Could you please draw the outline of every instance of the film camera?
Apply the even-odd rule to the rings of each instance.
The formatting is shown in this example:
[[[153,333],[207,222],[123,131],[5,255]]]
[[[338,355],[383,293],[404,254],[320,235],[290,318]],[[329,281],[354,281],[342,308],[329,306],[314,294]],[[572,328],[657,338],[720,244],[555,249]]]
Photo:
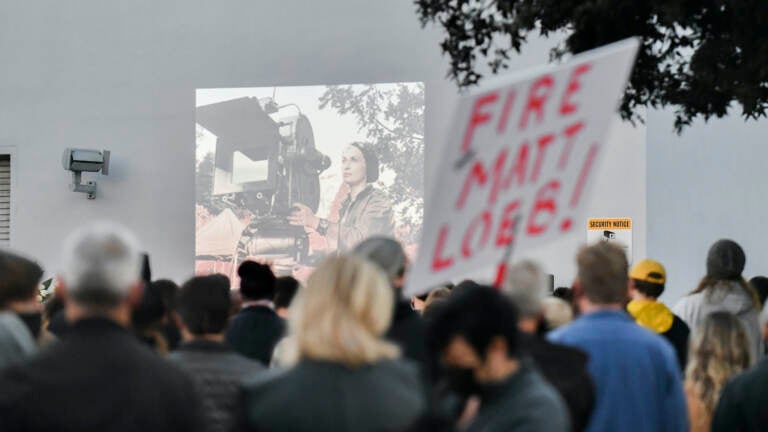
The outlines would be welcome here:
[[[251,255],[267,255],[290,256],[298,262],[304,261],[308,251],[307,235],[303,227],[289,225],[286,219],[295,203],[303,203],[316,212],[320,198],[319,174],[331,165],[330,157],[316,150],[312,126],[308,118],[293,104],[280,106],[271,98],[244,97],[196,108],[197,123],[217,136],[212,194],[226,200],[235,209],[246,209],[252,213],[251,223],[244,229],[238,248],[238,259]]]

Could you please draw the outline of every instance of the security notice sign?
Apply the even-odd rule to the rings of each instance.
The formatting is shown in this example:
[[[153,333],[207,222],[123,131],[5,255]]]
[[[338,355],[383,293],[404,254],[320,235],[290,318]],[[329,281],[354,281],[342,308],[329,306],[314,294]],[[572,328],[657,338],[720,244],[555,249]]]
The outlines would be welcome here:
[[[487,268],[490,280],[512,246],[517,250],[538,246],[580,229],[595,171],[604,149],[604,137],[620,99],[638,47],[638,39],[629,39],[573,57],[568,63],[542,67],[519,74],[496,78],[461,98],[455,110],[448,141],[442,146],[441,168],[427,197],[421,247],[406,284],[406,294],[417,294],[446,281],[461,278]]]
[[[628,218],[590,218],[587,224],[587,244],[593,244],[597,242],[608,242],[615,243],[623,248],[627,255],[628,262],[632,263],[632,220]]]

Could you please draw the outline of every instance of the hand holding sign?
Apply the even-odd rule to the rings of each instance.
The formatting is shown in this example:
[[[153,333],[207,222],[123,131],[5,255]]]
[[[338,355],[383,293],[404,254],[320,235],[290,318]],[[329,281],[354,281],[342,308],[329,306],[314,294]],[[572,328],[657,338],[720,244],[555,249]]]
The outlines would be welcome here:
[[[443,150],[441,166],[451,169],[440,172],[428,197],[421,249],[406,285],[406,294],[413,295],[445,280],[462,277],[483,268],[489,268],[489,279],[511,243],[516,242],[515,248],[536,246],[570,233],[584,216],[584,205],[597,163],[602,153],[602,138],[609,124],[628,76],[638,45],[638,40],[628,40],[574,57],[571,62],[518,76],[503,77],[460,100],[449,141]]]

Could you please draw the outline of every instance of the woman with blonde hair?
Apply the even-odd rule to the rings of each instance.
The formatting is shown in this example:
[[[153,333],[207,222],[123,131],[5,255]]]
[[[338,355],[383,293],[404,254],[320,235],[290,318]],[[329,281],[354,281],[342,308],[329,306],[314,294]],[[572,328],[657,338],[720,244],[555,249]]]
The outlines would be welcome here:
[[[737,317],[727,312],[715,312],[706,316],[694,336],[689,353],[689,361],[685,374],[685,388],[691,432],[710,431],[712,417],[722,390],[727,380],[736,374],[749,368],[752,362],[748,336],[741,323]]]
[[[244,410],[242,430],[297,431],[323,431],[404,430],[413,425],[423,414],[425,403],[420,387],[420,379],[415,367],[400,361],[398,348],[381,338],[391,322],[394,298],[389,282],[376,266],[358,257],[341,255],[327,259],[310,275],[305,289],[300,292],[289,314],[290,335],[286,341],[288,351],[296,364],[288,370],[275,369],[246,383],[241,397]]]

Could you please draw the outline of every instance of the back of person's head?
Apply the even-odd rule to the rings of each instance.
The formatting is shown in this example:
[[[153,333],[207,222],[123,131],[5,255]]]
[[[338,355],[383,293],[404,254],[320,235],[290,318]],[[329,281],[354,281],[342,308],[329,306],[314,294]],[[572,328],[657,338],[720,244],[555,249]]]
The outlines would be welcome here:
[[[154,328],[155,329],[159,327],[167,311],[163,296],[163,287],[167,283],[162,280],[152,282],[145,286],[141,301],[131,312],[131,322],[134,329],[141,331]]]
[[[245,261],[238,267],[238,275],[240,278],[240,291],[241,295],[244,300],[273,300],[275,292],[276,277],[268,265],[259,263],[252,261]]]
[[[439,287],[429,292],[426,298],[422,312],[422,317],[425,319],[430,319],[438,308],[447,301],[452,292],[452,290],[445,287]]]
[[[620,247],[606,242],[600,242],[594,245],[583,247],[577,255],[578,280],[582,295],[592,303],[598,305],[604,305],[622,303],[627,300],[628,266],[626,255]]]
[[[177,294],[175,302],[175,309],[185,328],[194,335],[219,334],[224,332],[228,323],[231,304],[230,289],[230,281],[226,276],[219,274],[194,277],[185,282]]]
[[[749,280],[749,284],[754,288],[757,293],[762,306],[766,304],[766,298],[768,298],[768,277],[760,276],[756,276]]]
[[[17,301],[26,301],[35,298],[38,292],[38,287],[43,274],[42,268],[34,262],[21,256],[5,251],[0,251],[0,310],[7,308],[9,303]]]
[[[484,360],[489,347],[495,338],[500,337],[504,339],[510,356],[514,357],[518,351],[518,338],[517,313],[513,304],[503,295],[492,287],[479,285],[475,287],[454,291],[444,304],[439,307],[427,323],[427,341],[430,348],[435,354],[439,354],[458,336],[463,337],[476,352]]]
[[[715,242],[709,249],[706,260],[706,274],[702,279],[696,289],[692,290],[692,294],[704,292],[710,292],[720,286],[725,286],[738,285],[752,300],[756,310],[760,308],[760,299],[755,288],[744,279],[742,275],[746,262],[746,257],[744,252],[740,245],[734,241],[729,239],[722,239]]]
[[[353,253],[369,260],[381,268],[389,280],[390,284],[395,288],[399,288],[398,281],[402,279],[405,274],[407,259],[404,250],[399,242],[392,238],[378,236],[368,238],[360,243],[354,248]]]
[[[159,294],[162,300],[163,305],[166,311],[166,315],[168,315],[175,309],[175,299],[179,290],[179,286],[174,281],[167,279],[161,279],[151,283],[155,286],[155,289]]]
[[[290,276],[284,276],[276,279],[276,292],[274,300],[275,309],[284,308],[289,308],[294,298],[300,287],[299,281]]]
[[[646,259],[639,262],[632,267],[629,274],[630,279],[632,279],[634,288],[636,290],[646,297],[657,298],[663,293],[665,288],[666,274],[665,268],[658,262],[650,259]]]
[[[725,383],[729,378],[751,366],[752,362],[749,339],[743,326],[737,317],[727,312],[715,312],[706,316],[697,330],[693,333],[693,337],[690,347],[688,365],[685,372],[686,380],[692,383],[694,391],[703,402],[706,408],[712,413],[717,403],[721,391]]]
[[[140,282],[141,259],[137,240],[131,232],[119,225],[108,223],[95,223],[77,230],[70,235],[65,242],[63,257],[64,268],[62,278],[69,299],[83,307],[109,308],[117,306],[127,299],[132,288]]]
[[[370,364],[380,359],[397,357],[398,348],[381,338],[390,325],[394,303],[394,294],[385,276],[378,267],[361,258],[349,254],[325,259],[309,277],[306,288],[301,290],[291,311],[290,327],[298,358],[329,360],[348,365]]]
[[[520,316],[524,318],[531,318],[540,316],[546,294],[548,283],[548,275],[543,272],[538,265],[530,261],[523,261],[510,266],[507,276],[502,286],[502,291],[515,305]]]
[[[567,324],[573,320],[574,316],[573,305],[560,298],[554,297],[546,297],[543,302],[543,315],[544,321],[548,330],[552,330]]]
[[[741,280],[746,261],[745,253],[739,244],[732,240],[728,239],[721,239],[714,243],[710,248],[707,255],[706,264],[707,276],[714,280]]]

